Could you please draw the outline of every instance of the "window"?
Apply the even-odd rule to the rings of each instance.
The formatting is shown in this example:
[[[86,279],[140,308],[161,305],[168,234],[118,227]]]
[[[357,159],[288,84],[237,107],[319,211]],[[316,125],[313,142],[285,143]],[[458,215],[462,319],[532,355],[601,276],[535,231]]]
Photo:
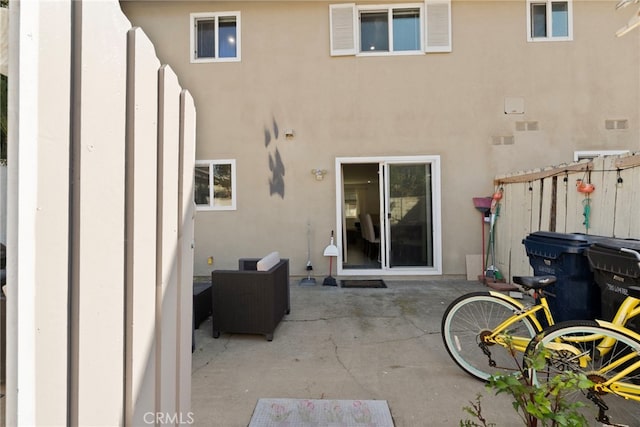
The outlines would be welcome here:
[[[371,55],[412,54],[428,52],[451,52],[450,0],[427,0],[423,3],[384,5],[366,5],[344,4],[330,5],[330,33],[331,55]]]
[[[191,51],[192,53],[191,62],[209,62],[240,61],[240,12],[226,12],[224,13],[199,13],[191,14]]]
[[[572,1],[531,0],[527,0],[527,19],[528,41],[561,41],[572,40]]]
[[[574,151],[574,161],[578,161],[586,159],[593,159],[602,156],[607,156],[620,155],[625,154],[630,152],[627,150],[591,150],[587,151]]]
[[[353,188],[347,188],[345,185],[345,218],[358,218],[358,193],[357,189]]]
[[[237,197],[236,192],[235,160],[218,160],[216,161],[196,161],[195,168],[195,181],[194,196],[196,207],[200,210],[235,210]]]

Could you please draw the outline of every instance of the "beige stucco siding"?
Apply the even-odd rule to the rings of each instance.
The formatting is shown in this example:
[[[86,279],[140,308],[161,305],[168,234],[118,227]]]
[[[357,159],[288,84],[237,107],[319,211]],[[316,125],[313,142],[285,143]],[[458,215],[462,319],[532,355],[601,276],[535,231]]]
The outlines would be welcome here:
[[[357,56],[331,57],[329,46],[329,2],[125,2],[120,3],[128,17],[149,35],[161,60],[172,65],[184,86],[192,93],[198,113],[196,158],[200,160],[235,159],[237,163],[237,211],[196,213],[195,275],[207,275],[212,268],[235,268],[238,258],[260,256],[275,249],[291,260],[291,274],[305,274],[308,223],[312,226],[311,251],[316,274],[324,274],[329,266],[321,254],[336,223],[334,162],[336,157],[441,155],[443,274],[465,274],[465,255],[482,252],[480,218],[470,199],[493,193],[493,176],[511,171],[571,162],[574,150],[638,150],[639,61],[638,32],[617,39],[614,32],[625,24],[633,10],[616,11],[614,3],[607,1],[577,1],[573,3],[573,41],[529,43],[526,37],[526,6],[524,1],[452,1],[452,52],[421,55],[365,57]],[[189,16],[192,12],[241,11],[241,62],[193,64],[189,61]],[[269,159],[278,150],[284,165],[284,197],[270,193]],[[505,97],[524,99],[524,114],[504,114]],[[606,119],[627,119],[627,130],[605,130]],[[309,172],[316,167],[330,171],[324,181],[316,181]],[[517,121],[537,122],[538,130],[517,131]],[[494,145],[495,136],[512,137],[513,144]],[[284,129],[295,129],[295,138],[284,139]],[[207,265],[208,256],[215,257],[213,266]],[[265,132],[272,136],[266,147]],[[280,135],[275,137],[274,122]]]

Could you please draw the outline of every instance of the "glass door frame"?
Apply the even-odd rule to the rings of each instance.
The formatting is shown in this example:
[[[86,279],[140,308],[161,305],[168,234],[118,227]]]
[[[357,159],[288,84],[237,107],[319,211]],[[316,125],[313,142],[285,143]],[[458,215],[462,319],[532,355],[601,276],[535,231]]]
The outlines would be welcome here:
[[[336,242],[342,248],[346,239],[344,224],[344,185],[341,167],[345,164],[370,163],[378,163],[380,177],[379,182],[381,230],[380,237],[380,268],[348,269],[343,268],[343,250],[339,251],[337,262],[337,275],[350,276],[437,275],[442,275],[441,204],[440,156],[387,156],[365,157],[339,157],[335,159],[336,197]],[[431,167],[431,191],[433,207],[432,215],[433,227],[433,266],[425,267],[389,267],[387,241],[389,237],[387,230],[388,196],[388,178],[385,176],[388,164],[403,164],[401,163],[411,164],[428,163]]]

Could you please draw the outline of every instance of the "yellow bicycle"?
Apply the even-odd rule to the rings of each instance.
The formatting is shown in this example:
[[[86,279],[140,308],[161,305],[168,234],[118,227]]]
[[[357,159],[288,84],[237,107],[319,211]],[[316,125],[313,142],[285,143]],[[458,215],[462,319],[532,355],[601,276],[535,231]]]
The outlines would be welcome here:
[[[504,293],[493,291],[475,292],[464,295],[453,301],[446,310],[441,323],[441,332],[445,348],[457,365],[473,377],[486,381],[494,374],[506,374],[519,371],[518,358],[513,357],[513,352],[524,353],[533,338],[547,328],[555,325],[543,288],[556,282],[555,276],[513,276],[513,282],[521,286],[525,292],[534,291],[534,299],[527,305]],[[612,321],[617,326],[625,325],[628,320],[640,314],[640,295],[628,295],[620,306]],[[547,322],[541,323],[540,318]]]

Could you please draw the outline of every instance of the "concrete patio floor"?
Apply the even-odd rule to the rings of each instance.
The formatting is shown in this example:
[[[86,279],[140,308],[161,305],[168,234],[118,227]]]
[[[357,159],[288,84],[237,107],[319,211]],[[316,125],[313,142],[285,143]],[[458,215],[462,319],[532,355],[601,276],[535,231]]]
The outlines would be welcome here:
[[[460,420],[469,418],[463,410],[480,392],[483,396],[483,415],[500,427],[523,426],[506,395],[496,396],[481,383],[460,370],[449,357],[443,346],[440,331],[440,320],[448,304],[460,294],[488,288],[478,282],[448,279],[422,280],[385,280],[387,289],[354,289],[322,286],[321,278],[316,286],[300,286],[296,280],[291,282],[291,312],[277,328],[273,342],[267,342],[263,336],[222,334],[219,339],[211,338],[211,319],[202,323],[196,333],[196,348],[193,355],[192,394],[192,410],[196,426],[247,426],[259,398],[338,399],[387,400],[396,427],[431,426],[460,426]]]

